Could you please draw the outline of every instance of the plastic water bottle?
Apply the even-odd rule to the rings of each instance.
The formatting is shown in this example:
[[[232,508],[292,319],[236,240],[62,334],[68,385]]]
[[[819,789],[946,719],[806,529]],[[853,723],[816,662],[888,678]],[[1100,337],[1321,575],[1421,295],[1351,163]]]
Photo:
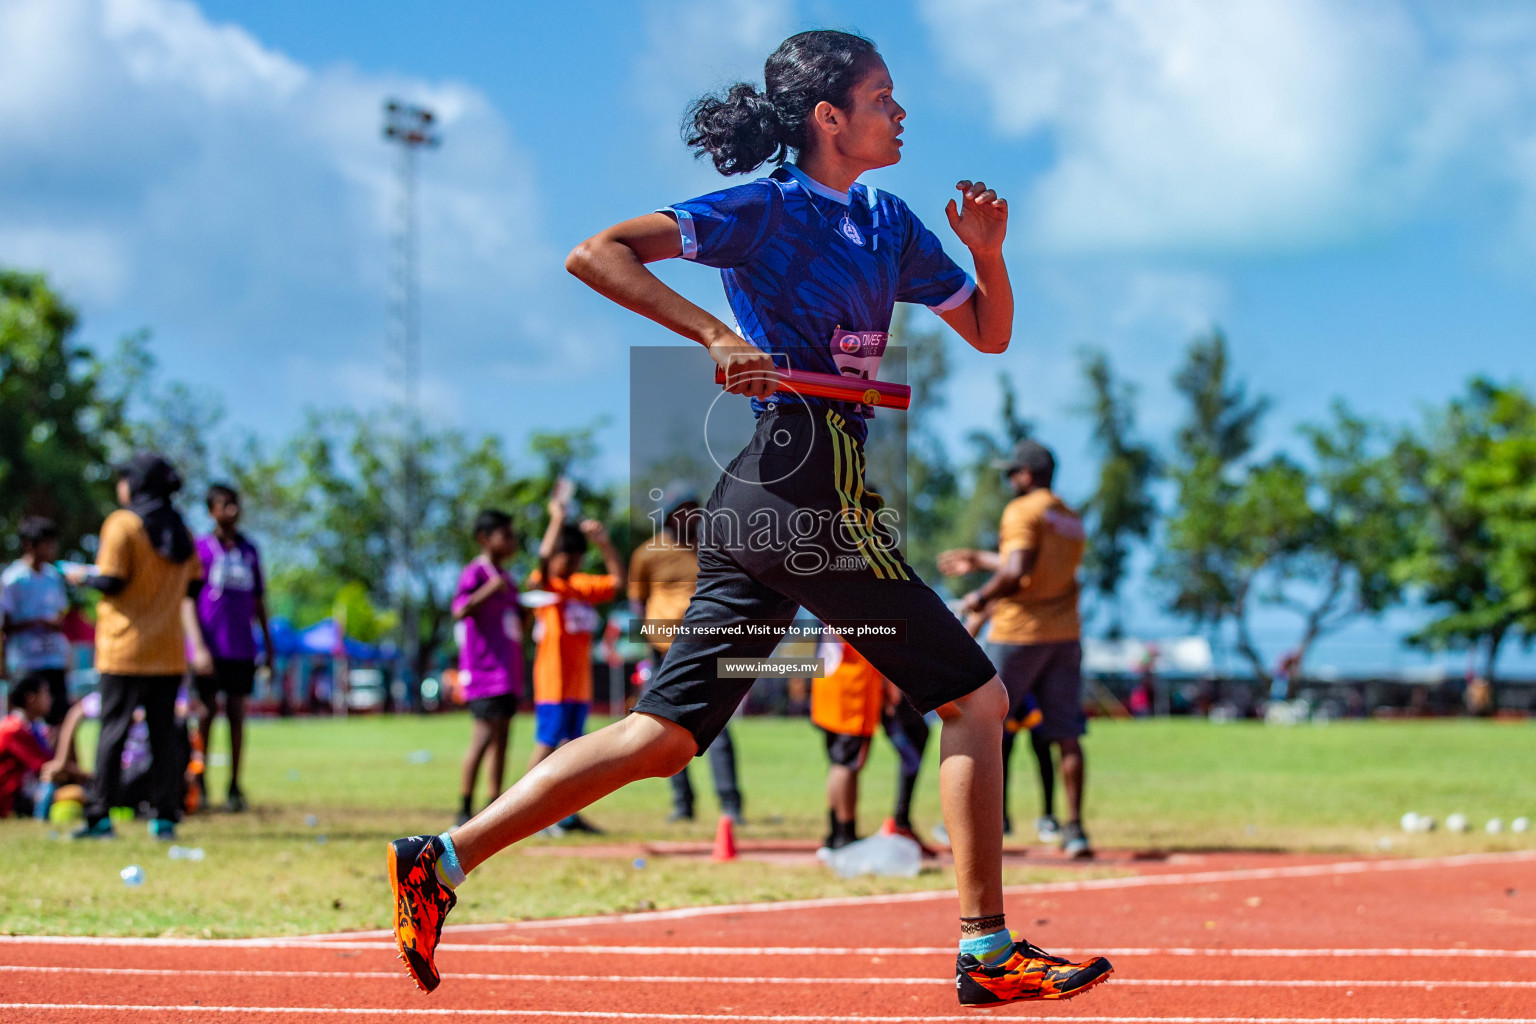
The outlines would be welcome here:
[[[178,845],[172,845],[168,851],[168,857],[172,860],[178,860],[183,859],[186,853],[186,849]]]
[[[145,880],[145,874],[142,868],[136,864],[127,866],[120,871],[120,876],[125,885],[132,887],[137,887],[142,885]]]
[[[433,759],[433,754],[431,750],[427,749],[422,749],[411,752],[406,755],[407,762],[411,764],[425,764],[430,763]]]
[[[878,834],[829,852],[827,862],[838,877],[849,878],[865,875],[896,877],[915,877],[921,869],[921,850],[917,843],[903,836]]]
[[[305,825],[312,828],[317,826],[319,822],[317,816],[313,814],[309,814],[305,816]]]

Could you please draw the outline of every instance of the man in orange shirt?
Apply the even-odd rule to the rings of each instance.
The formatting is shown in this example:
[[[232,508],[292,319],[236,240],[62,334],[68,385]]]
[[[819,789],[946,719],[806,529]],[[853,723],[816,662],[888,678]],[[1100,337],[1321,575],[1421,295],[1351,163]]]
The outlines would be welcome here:
[[[1093,855],[1080,821],[1086,766],[1080,738],[1087,731],[1082,696],[1078,569],[1086,546],[1082,518],[1051,491],[1055,468],[1054,456],[1043,445],[1027,439],[1018,443],[1011,457],[999,463],[1017,495],[1003,510],[997,552],[959,550],[943,552],[938,565],[947,576],[982,570],[993,572],[990,580],[962,600],[967,613],[990,608],[989,650],[1010,698],[1009,725],[1023,720],[1029,696],[1037,702],[1043,719],[1033,733],[1036,742],[1058,747],[1069,818],[1059,831],[1052,813],[1052,793],[1047,788],[1045,813],[1037,824],[1043,839],[1059,833],[1065,852],[1077,859]],[[1004,734],[1005,757],[1010,754],[1017,728],[1009,727]]]
[[[540,545],[540,567],[528,578],[527,589],[542,589],[555,595],[557,600],[535,611],[534,639],[537,645],[533,668],[535,713],[535,744],[529,765],[530,772],[559,746],[582,735],[592,699],[591,643],[602,619],[594,606],[612,601],[625,584],[624,565],[600,521],[589,519],[577,524],[568,522],[565,502],[551,501],[549,508],[551,520]],[[607,574],[590,574],[576,571],[591,542],[597,545],[603,557]],[[553,827],[555,834],[566,831],[600,832],[575,813]]]
[[[885,704],[885,681],[877,669],[842,638],[829,632],[818,653],[828,666],[828,675],[812,681],[811,721],[824,732],[830,764],[827,783],[829,831],[823,847],[835,850],[856,841],[858,776],[867,758],[873,733],[880,724]]]

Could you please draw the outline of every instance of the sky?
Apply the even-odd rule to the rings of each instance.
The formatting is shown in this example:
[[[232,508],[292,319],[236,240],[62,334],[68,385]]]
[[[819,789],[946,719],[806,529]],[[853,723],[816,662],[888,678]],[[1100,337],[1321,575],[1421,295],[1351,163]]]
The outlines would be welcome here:
[[[379,134],[381,101],[395,95],[438,112],[443,146],[420,157],[422,398],[436,422],[503,436],[517,452],[530,432],[604,422],[598,477],[621,478],[627,461],[627,348],[670,343],[662,330],[606,303],[562,271],[564,253],[602,227],[725,183],[678,141],[679,115],[692,97],[739,79],[760,81],[762,61],[786,34],[813,26],[858,29],[880,45],[908,113],[903,161],[865,179],[904,198],[966,265],[941,211],[957,178],[983,179],[1011,200],[1009,259],[1018,305],[1013,345],[1002,357],[955,347],[945,430],[951,440],[996,424],[999,369],[1012,375],[1039,436],[1057,449],[1068,500],[1092,488],[1077,357],[1083,345],[1101,346],[1139,390],[1142,428],[1164,444],[1180,414],[1168,381],[1192,335],[1220,325],[1251,388],[1273,397],[1265,447],[1296,447],[1296,426],[1323,417],[1334,398],[1391,423],[1413,419],[1478,373],[1530,383],[1536,282],[1536,7],[1525,3],[1286,0],[1215,4],[1184,0],[650,0],[537,4],[387,0],[0,0],[0,264],[45,270],[82,312],[84,341],[104,349],[125,332],[147,327],[166,375],[223,400],[233,426],[280,439],[310,407],[377,407],[399,397],[399,372],[386,344],[394,155]],[[1332,666],[1399,668],[1419,663],[1391,641],[1411,612],[1339,637],[1319,655]],[[665,265],[663,278],[718,314],[727,311],[716,275],[695,266]],[[1140,592],[1131,625],[1147,633],[1176,631]],[[1281,644],[1291,625],[1265,619],[1265,641]]]

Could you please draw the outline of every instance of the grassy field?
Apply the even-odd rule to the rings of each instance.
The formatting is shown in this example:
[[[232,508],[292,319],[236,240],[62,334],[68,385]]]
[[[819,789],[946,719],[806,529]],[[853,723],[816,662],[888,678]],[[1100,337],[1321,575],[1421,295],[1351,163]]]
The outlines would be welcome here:
[[[246,790],[255,807],[246,815],[203,814],[183,824],[181,842],[207,851],[202,862],[174,861],[136,825],[120,827],[121,839],[104,843],[70,843],[36,822],[0,821],[0,848],[10,876],[0,891],[0,932],[228,936],[295,934],[388,925],[382,846],[398,834],[441,830],[450,823],[468,717],[255,722],[249,732]],[[1356,723],[1289,728],[1167,720],[1095,724],[1089,738],[1089,831],[1100,847],[1176,850],[1233,848],[1379,852],[1387,839],[1393,856],[1509,849],[1536,845],[1536,834],[1486,836],[1480,826],[1489,817],[1536,816],[1536,733],[1530,725],[1482,722]],[[820,869],[684,862],[655,857],[639,870],[629,860],[534,856],[512,851],[483,866],[463,889],[454,920],[461,923],[719,902],[780,899],[948,886],[949,872],[929,871],[914,880],[839,880]],[[824,760],[819,739],[804,720],[753,719],[735,725],[748,818],[742,837],[819,837],[824,827]],[[588,816],[610,832],[601,842],[662,838],[709,838],[715,808],[705,762],[692,768],[701,803],[699,825],[667,826],[668,790],[662,779],[638,783],[598,803]],[[866,768],[861,830],[876,828],[893,798],[895,757],[882,738]],[[1404,835],[1397,821],[1409,809],[1438,817],[1460,810],[1476,823],[1473,834]],[[1016,760],[1015,818],[1031,822],[1037,798],[1026,757]],[[920,827],[939,821],[932,748],[915,815]],[[530,747],[530,721],[519,721],[511,760],[519,771]],[[146,884],[130,889],[117,875],[129,863],[144,867]],[[1050,869],[1010,871],[1009,883],[1050,879]],[[212,795],[221,799],[228,769],[211,768]],[[577,845],[582,839],[533,840],[537,845]]]

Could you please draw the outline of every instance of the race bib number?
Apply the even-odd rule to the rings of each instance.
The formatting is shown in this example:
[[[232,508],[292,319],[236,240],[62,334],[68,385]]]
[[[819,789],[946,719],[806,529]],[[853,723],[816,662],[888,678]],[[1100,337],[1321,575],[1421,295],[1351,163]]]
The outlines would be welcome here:
[[[854,332],[840,329],[834,330],[829,343],[830,352],[841,376],[873,381],[878,378],[879,365],[888,343],[887,332],[873,331]],[[874,411],[872,405],[865,405],[860,407],[865,417],[872,416]]]

